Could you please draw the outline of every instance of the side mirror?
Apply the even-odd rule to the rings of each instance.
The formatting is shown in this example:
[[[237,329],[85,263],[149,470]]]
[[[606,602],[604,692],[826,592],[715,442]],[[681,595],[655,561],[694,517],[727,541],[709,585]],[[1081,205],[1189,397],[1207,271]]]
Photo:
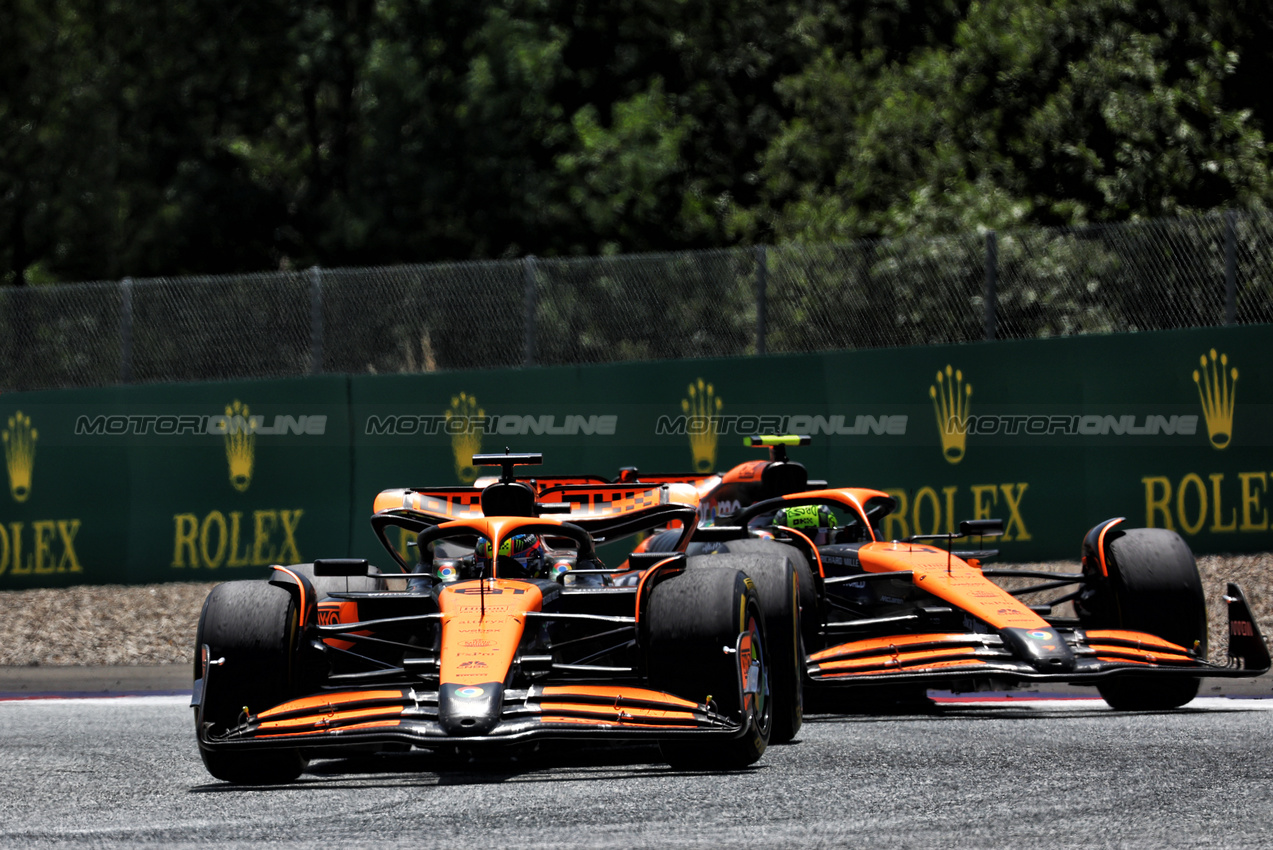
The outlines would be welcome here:
[[[343,559],[321,559],[313,562],[314,576],[340,577],[367,576],[369,565],[366,559],[341,558]]]
[[[1004,532],[1004,524],[1002,519],[982,519],[960,521],[959,528],[960,536],[975,536],[988,537],[1001,536]]]

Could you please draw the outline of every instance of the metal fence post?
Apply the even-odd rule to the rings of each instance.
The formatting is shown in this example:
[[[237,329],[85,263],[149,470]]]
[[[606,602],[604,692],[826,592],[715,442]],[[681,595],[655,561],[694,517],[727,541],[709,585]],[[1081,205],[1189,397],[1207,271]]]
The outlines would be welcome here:
[[[523,366],[530,366],[535,364],[535,344],[537,294],[536,287],[536,259],[534,255],[528,255],[523,260],[524,338]]]
[[[756,350],[758,355],[764,355],[766,351],[767,319],[767,248],[764,244],[755,246],[757,301]]]
[[[996,232],[992,230],[986,233],[985,277],[984,306],[984,334],[986,340],[994,340],[996,335],[997,266],[998,262],[997,237]]]
[[[1229,209],[1225,213],[1225,325],[1232,325],[1236,323],[1236,232],[1237,210]]]
[[[133,297],[133,282],[131,277],[125,277],[121,282],[120,341],[120,382],[126,384],[132,382]]]
[[[323,334],[322,291],[322,278],[321,268],[317,265],[310,267],[310,374],[320,374],[323,370]]]

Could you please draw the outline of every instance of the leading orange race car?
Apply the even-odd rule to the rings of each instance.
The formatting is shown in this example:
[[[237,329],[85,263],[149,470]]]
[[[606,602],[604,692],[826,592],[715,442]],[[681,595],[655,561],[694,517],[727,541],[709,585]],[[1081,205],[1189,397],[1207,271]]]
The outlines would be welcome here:
[[[685,547],[695,531],[695,507],[669,500],[667,487],[596,487],[589,508],[561,517],[562,504],[538,504],[533,488],[512,479],[514,465],[539,462],[540,455],[474,456],[473,463],[503,465],[501,480],[485,488],[404,489],[383,492],[376,500],[372,526],[402,571],[393,577],[356,558],[273,567],[269,579],[218,584],[205,602],[197,633],[193,702],[199,751],[211,775],[235,783],[285,782],[297,777],[311,758],[414,748],[455,752],[502,751],[551,739],[657,742],[666,762],[697,768],[739,768],[760,759],[770,737],[774,709],[764,617],[753,577],[737,568],[686,571]],[[671,552],[631,555],[622,584],[597,560],[596,543],[671,524],[681,526]],[[784,560],[775,581],[787,581],[787,631],[796,631],[796,575]],[[388,544],[390,528],[414,532],[418,560],[412,564]]]

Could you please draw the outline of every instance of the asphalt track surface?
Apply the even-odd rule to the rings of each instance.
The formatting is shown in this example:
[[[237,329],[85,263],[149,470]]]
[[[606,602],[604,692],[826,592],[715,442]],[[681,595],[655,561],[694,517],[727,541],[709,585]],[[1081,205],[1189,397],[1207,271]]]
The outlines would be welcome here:
[[[23,698],[0,701],[0,847],[100,847],[104,846],[562,848],[712,847],[1056,848],[1273,847],[1273,699],[1206,697],[1175,713],[1115,713],[1096,699],[941,701],[932,712],[875,716],[811,715],[795,744],[771,748],[757,766],[736,773],[677,772],[654,762],[658,753],[646,750],[576,752],[510,762],[460,763],[422,754],[317,763],[294,784],[271,787],[234,787],[207,776],[196,751],[187,696],[169,695],[70,699]]]

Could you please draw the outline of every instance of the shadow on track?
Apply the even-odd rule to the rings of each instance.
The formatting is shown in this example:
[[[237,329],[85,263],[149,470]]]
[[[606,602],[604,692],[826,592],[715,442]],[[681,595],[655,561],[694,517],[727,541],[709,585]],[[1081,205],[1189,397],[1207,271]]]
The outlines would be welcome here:
[[[190,788],[190,793],[309,790],[326,787],[369,789],[453,786],[475,786],[508,783],[545,783],[562,781],[564,772],[572,780],[617,781],[647,778],[740,775],[763,770],[764,762],[734,771],[674,769],[663,763],[657,747],[639,746],[555,748],[545,751],[527,749],[513,755],[475,757],[460,753],[410,751],[314,760],[297,781],[278,785],[257,785],[214,782]]]

